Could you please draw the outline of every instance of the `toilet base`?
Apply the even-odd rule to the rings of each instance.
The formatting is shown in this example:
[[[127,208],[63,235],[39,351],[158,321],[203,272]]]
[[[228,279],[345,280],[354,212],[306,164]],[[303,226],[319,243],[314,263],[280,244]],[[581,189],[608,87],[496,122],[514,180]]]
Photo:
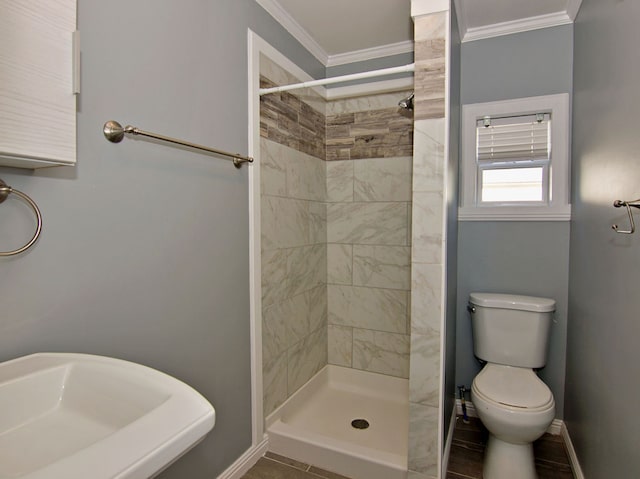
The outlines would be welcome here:
[[[483,479],[538,479],[535,467],[532,443],[524,444],[515,444],[506,442],[490,434],[484,458],[483,471]]]

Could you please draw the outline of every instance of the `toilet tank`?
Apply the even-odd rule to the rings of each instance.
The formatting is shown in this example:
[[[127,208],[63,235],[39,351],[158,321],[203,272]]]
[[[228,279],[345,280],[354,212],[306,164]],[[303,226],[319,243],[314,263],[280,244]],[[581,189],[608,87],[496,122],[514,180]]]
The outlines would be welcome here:
[[[469,308],[471,316],[474,350],[474,354],[480,359],[488,362],[527,368],[539,368],[545,366],[548,348],[548,338],[552,316],[555,309],[555,300],[528,296],[488,293],[470,293]]]

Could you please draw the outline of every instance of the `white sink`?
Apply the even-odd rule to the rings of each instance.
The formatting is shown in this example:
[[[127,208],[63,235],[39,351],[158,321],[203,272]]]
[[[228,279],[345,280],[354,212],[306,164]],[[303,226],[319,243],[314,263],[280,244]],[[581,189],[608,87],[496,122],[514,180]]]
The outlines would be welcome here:
[[[215,412],[210,403],[188,385],[159,371],[131,362],[93,355],[58,353],[39,353],[0,363],[0,479],[146,479],[155,475],[200,441],[215,425]]]

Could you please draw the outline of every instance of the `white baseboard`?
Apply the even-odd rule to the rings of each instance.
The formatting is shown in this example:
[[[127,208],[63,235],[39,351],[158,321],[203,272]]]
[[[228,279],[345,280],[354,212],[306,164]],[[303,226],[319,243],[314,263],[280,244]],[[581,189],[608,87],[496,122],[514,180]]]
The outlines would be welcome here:
[[[219,479],[239,479],[263,456],[268,449],[268,439],[266,436],[260,443],[255,446],[253,446],[249,449],[229,467],[216,478]]]
[[[451,449],[455,426],[456,422],[457,411],[454,407],[451,418],[442,458],[441,477],[443,478],[447,476],[449,458]]]
[[[567,452],[572,469],[573,473],[575,479],[584,479],[584,476],[571,440],[566,425],[563,421],[561,432]]]

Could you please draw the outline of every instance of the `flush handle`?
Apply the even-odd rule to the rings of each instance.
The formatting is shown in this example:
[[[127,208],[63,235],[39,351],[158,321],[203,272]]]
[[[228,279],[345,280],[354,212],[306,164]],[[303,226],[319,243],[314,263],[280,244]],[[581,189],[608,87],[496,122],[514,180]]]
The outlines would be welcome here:
[[[467,311],[472,314],[476,312],[476,308],[473,306],[469,304],[467,306]]]

